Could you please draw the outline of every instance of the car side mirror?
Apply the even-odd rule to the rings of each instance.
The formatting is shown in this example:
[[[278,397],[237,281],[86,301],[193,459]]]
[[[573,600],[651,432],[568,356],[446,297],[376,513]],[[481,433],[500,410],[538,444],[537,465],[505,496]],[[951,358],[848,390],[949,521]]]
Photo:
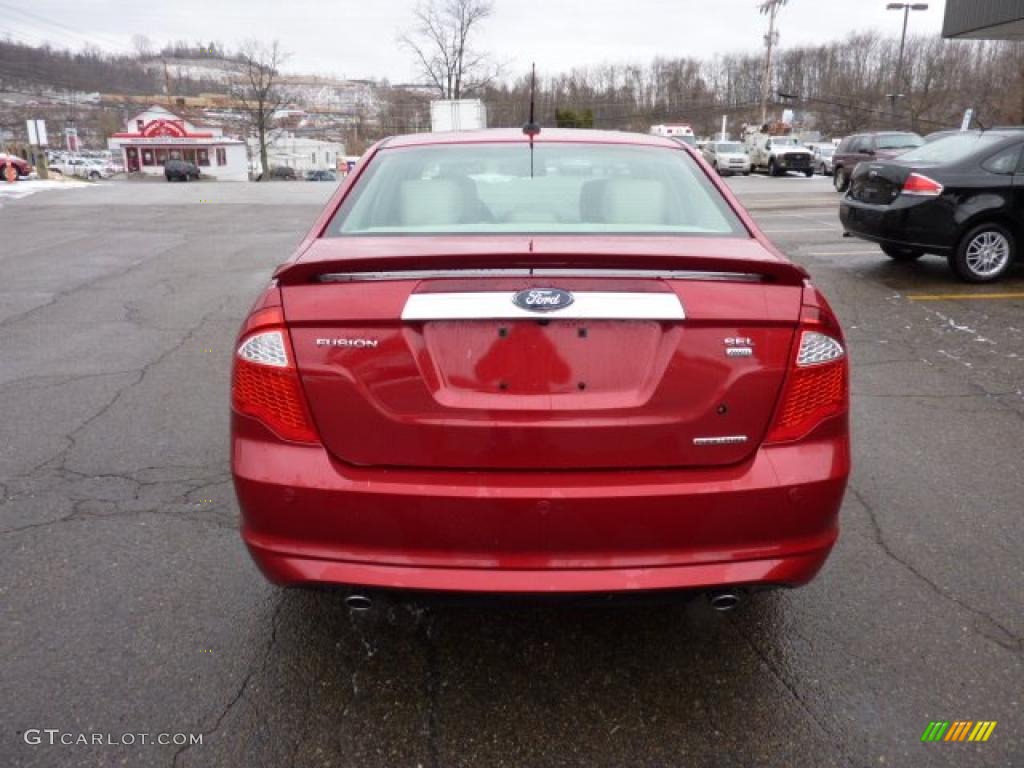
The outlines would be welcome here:
[[[871,148],[865,148],[861,151],[865,154],[871,156],[875,155],[875,150]]]

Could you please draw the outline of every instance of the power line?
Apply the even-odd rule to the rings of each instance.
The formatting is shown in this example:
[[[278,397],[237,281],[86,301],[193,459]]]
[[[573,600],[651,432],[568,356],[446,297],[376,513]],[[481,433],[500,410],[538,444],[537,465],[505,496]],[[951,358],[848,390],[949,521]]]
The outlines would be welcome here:
[[[127,53],[133,53],[132,49],[110,38],[98,35],[87,35],[69,26],[31,11],[16,7],[0,1],[0,7],[24,17],[35,20],[37,24],[42,24],[60,30],[66,30],[59,33],[70,39],[74,39],[78,42],[84,41],[88,44],[93,44],[94,40],[113,48],[122,50]]]

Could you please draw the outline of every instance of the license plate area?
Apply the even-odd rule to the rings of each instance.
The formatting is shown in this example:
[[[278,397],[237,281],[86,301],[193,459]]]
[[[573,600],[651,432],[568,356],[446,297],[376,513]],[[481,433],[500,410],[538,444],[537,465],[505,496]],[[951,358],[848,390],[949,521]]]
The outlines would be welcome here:
[[[469,392],[497,397],[504,405],[513,399],[548,398],[555,396],[595,397],[612,394],[635,395],[648,387],[666,339],[666,330],[674,324],[648,320],[598,320],[538,318],[519,320],[463,320],[431,321],[424,324],[423,337],[437,385],[452,394]]]

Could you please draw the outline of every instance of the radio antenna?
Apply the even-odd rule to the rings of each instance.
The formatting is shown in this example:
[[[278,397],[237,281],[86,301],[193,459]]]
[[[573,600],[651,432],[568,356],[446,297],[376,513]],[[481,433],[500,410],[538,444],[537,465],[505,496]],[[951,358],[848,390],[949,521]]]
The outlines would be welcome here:
[[[534,136],[540,134],[541,128],[535,119],[535,102],[536,80],[536,70],[535,63],[533,63],[531,73],[530,94],[529,118],[527,123],[523,125],[522,130],[530,139],[532,144]]]
[[[523,125],[522,130],[525,135],[528,136],[530,143],[530,162],[531,178],[534,178],[534,137],[540,134],[541,130],[540,126],[535,119],[536,66],[534,61],[531,66],[530,99],[528,122]]]

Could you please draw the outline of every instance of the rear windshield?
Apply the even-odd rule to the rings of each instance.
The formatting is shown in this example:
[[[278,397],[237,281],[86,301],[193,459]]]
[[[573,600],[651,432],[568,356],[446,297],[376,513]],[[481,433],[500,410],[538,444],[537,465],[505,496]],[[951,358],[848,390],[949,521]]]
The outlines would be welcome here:
[[[686,152],[664,148],[605,144],[537,144],[533,150],[524,142],[501,144],[436,145],[382,150],[370,163],[333,218],[326,233],[330,236],[361,235],[578,233],[737,235],[747,233],[715,187]]]
[[[717,143],[715,146],[716,151],[720,153],[743,153],[745,150],[742,144],[735,142],[724,142],[722,143]]]
[[[969,133],[965,132],[942,137],[900,156],[900,161],[921,162],[956,162],[965,158],[977,151],[985,149],[1003,140],[1005,136],[990,134]]]
[[[878,149],[889,150],[919,147],[924,144],[924,140],[916,134],[912,133],[896,133],[894,134],[883,134],[876,137],[876,145]]]

